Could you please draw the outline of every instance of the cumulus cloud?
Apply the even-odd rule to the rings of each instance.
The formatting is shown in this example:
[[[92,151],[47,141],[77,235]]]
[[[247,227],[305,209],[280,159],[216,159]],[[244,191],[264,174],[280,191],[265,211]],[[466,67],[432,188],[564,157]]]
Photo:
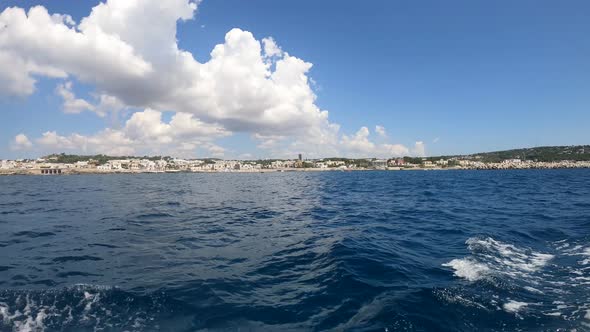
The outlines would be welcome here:
[[[72,83],[73,82],[69,81],[59,85],[56,89],[57,94],[62,97],[63,101],[63,111],[66,113],[77,114],[82,112],[86,110],[93,111],[95,110],[95,107],[85,100],[76,98],[75,94],[72,91]]]
[[[134,53],[133,47],[114,35],[106,33],[100,29],[82,24],[78,26],[79,31],[72,25],[73,21],[69,16],[55,14],[51,16],[43,6],[35,6],[27,12],[20,8],[13,7],[5,9],[0,15],[0,48],[3,54],[1,80],[15,84],[7,88],[3,85],[1,91],[6,94],[26,95],[34,91],[35,75],[53,77],[65,77],[69,74],[75,75],[85,80],[103,84],[113,84],[118,85],[130,83],[131,78],[140,78],[152,69],[150,64]],[[4,66],[11,63],[17,65],[11,69]],[[122,78],[127,78],[125,82],[117,81]],[[6,75],[7,70],[11,75]]]
[[[385,138],[387,137],[387,133],[385,128],[383,126],[377,125],[376,124],[375,131],[380,137]]]
[[[343,135],[342,136],[341,144],[343,148],[343,155],[357,157],[379,157],[383,158],[404,156],[410,153],[409,149],[403,145],[399,144],[377,144],[369,140],[370,132],[367,127],[361,127],[356,134],[351,136]],[[384,127],[376,126],[382,128],[384,133]]]
[[[209,153],[210,156],[214,157],[218,157],[220,158],[224,156],[225,154],[225,148],[222,147],[214,144],[207,144],[205,147]]]
[[[133,145],[133,141],[126,137],[123,132],[110,129],[106,129],[92,136],[86,136],[74,133],[67,136],[62,136],[53,131],[44,132],[41,137],[35,141],[43,151],[52,152],[62,152],[66,151],[74,153],[106,153],[112,155],[128,155],[137,152]]]
[[[406,156],[410,154],[410,150],[405,146],[401,144],[382,144],[381,146],[383,153],[382,151],[382,156],[387,157],[399,157]]]
[[[64,78],[68,75],[64,72],[55,68],[47,66],[40,66],[26,58],[20,57],[4,50],[0,47],[0,96],[3,95],[26,96],[32,94],[35,90],[35,85],[36,81],[32,75],[39,75],[56,78]],[[2,22],[0,19],[0,40],[2,39]]]
[[[95,95],[93,103],[83,99],[77,98],[73,91],[73,84],[70,80],[62,84],[58,84],[55,91],[63,100],[62,109],[64,113],[71,114],[78,114],[85,111],[91,111],[100,117],[104,117],[109,113],[114,114],[128,107],[116,97],[105,94]]]
[[[262,44],[263,42],[265,56],[268,57],[278,56],[278,57],[282,56],[283,52],[281,48],[276,44],[275,40],[272,37],[262,38]]]
[[[78,153],[103,153],[115,155],[124,155],[152,153],[164,153],[187,155],[194,155],[195,150],[201,148],[206,150],[217,156],[224,152],[223,148],[214,144],[212,140],[221,137],[227,136],[228,132],[223,128],[205,124],[197,119],[192,114],[180,113],[174,114],[169,122],[162,121],[162,112],[148,109],[134,113],[121,129],[107,128],[93,135],[83,135],[75,133],[65,136],[53,131],[44,132],[36,141],[43,151],[56,152],[65,150]]]
[[[43,6],[33,7],[27,12],[19,8],[8,8],[0,14],[0,47],[8,60],[23,62],[20,68],[7,70],[11,72],[19,71],[17,77],[23,81],[17,94],[31,94],[35,75],[75,76],[78,80],[95,85],[98,91],[117,98],[129,106],[191,113],[205,120],[218,122],[233,131],[270,133],[287,132],[318,126],[329,116],[315,105],[316,97],[309,86],[307,74],[313,65],[281,51],[272,38],[265,38],[262,44],[249,32],[234,28],[226,34],[225,42],[214,47],[209,62],[200,63],[188,52],[179,49],[176,40],[176,21],[191,19],[197,7],[197,3],[186,0],[161,1],[157,0],[133,1],[110,0],[95,7],[77,26],[71,26],[72,20],[62,15],[50,15]],[[1,87],[3,94],[15,93],[13,85],[6,84]],[[87,106],[77,100],[69,111],[78,111]],[[268,57],[272,57],[275,68],[272,72]],[[16,80],[3,74],[3,80]]]
[[[112,114],[116,115],[119,112],[127,108],[127,106],[120,100],[116,97],[105,94],[100,94],[97,98],[98,100],[96,105],[93,105],[94,111],[96,114],[102,117],[108,114]]]
[[[236,132],[248,133],[260,142],[260,148],[279,149],[285,153],[305,152],[311,155],[335,155],[344,150],[353,153],[399,154],[405,150],[401,145],[375,144],[366,137],[367,127],[350,136],[340,134],[338,125],[330,122],[328,111],[318,108],[309,73],[313,65],[284,51],[271,36],[258,41],[248,30],[232,29],[225,36],[224,42],[215,46],[206,62],[198,62],[191,53],[179,48],[176,35],[178,22],[193,19],[198,7],[198,1],[184,0],[108,0],[97,5],[78,24],[69,15],[51,14],[42,6],[35,6],[27,11],[17,7],[8,8],[0,13],[0,95],[28,96],[35,91],[36,80],[40,77],[64,79],[56,91],[64,99],[63,110],[68,113],[78,113],[89,110],[101,116],[123,109],[146,109],[132,115],[122,129],[106,129],[94,135],[86,136],[74,134],[63,136],[51,131],[47,132],[38,140],[41,145],[96,151],[103,149],[143,150],[149,145],[162,148],[174,145],[183,151],[207,141],[212,153],[222,153],[221,149],[212,143],[212,139]],[[84,83],[95,88],[95,102],[76,98],[73,81]],[[171,111],[176,113],[169,123],[161,122],[161,111]],[[385,137],[385,128],[377,126],[375,132]]]
[[[204,139],[213,139],[229,135],[229,133],[222,127],[204,123],[196,118],[191,114],[185,113],[175,113],[169,123],[162,122],[162,112],[146,109],[144,112],[135,112],[127,122],[123,130],[127,137],[147,143],[171,143],[177,138],[189,139],[194,137],[198,137]]]
[[[12,142],[11,143],[11,149],[14,150],[27,150],[31,148],[32,148],[33,144],[25,134],[21,133],[21,134],[16,135]]]
[[[368,153],[375,149],[375,144],[368,139],[370,133],[368,127],[361,127],[357,132],[357,133],[351,136],[343,135],[341,142],[344,147],[348,150],[353,152]]]
[[[415,144],[413,149],[412,150],[413,155],[420,157],[422,157],[426,156],[426,151],[425,144],[421,141],[417,141]]]

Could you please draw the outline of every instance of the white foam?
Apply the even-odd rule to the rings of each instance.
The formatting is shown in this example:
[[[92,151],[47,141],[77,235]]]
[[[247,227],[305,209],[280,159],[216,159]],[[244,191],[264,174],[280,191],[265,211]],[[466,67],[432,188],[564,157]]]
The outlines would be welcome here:
[[[490,237],[485,238],[475,237],[465,241],[471,255],[453,260],[442,265],[452,268],[455,276],[471,281],[484,279],[496,287],[510,292],[510,298],[499,296],[493,288],[482,297],[476,297],[482,305],[511,313],[519,317],[526,315],[541,315],[559,317],[569,321],[581,320],[590,327],[590,307],[585,304],[580,308],[578,303],[586,303],[590,282],[590,248],[587,243],[568,243],[564,240],[554,244],[552,251],[539,251],[519,245],[503,243]],[[518,293],[513,290],[527,290],[526,297],[516,297]],[[455,297],[469,297],[469,293],[463,294],[464,290]],[[549,310],[547,300],[554,305]],[[529,301],[536,298],[542,299],[537,302]]]
[[[503,309],[508,312],[515,313],[519,312],[520,310],[529,305],[528,303],[511,300],[503,305]]]
[[[576,251],[583,248],[583,246],[581,245],[576,245],[576,246],[569,250],[570,251]]]
[[[458,277],[464,278],[470,281],[475,281],[481,278],[489,272],[489,267],[484,264],[478,263],[470,259],[454,259],[449,262],[442,265],[455,269],[454,275]]]
[[[490,237],[485,238],[476,237],[467,239],[466,244],[471,254],[465,257],[453,260],[443,265],[454,269],[454,275],[471,281],[486,279],[495,286],[507,290],[522,289],[528,292],[526,297],[515,297],[517,293],[511,292],[509,299],[498,296],[493,289],[487,300],[479,299],[478,303],[489,304],[493,307],[515,315],[520,318],[524,315],[540,315],[562,318],[569,321],[581,321],[582,325],[590,327],[590,304],[585,304],[580,307],[579,303],[586,303],[590,282],[590,248],[587,241],[581,243],[562,241],[553,243],[552,252],[541,252],[519,245],[503,243]],[[530,300],[539,296],[543,299],[536,303]],[[549,307],[547,300],[554,302],[551,309],[543,309]],[[457,297],[462,296],[469,296],[464,294],[458,294]]]
[[[472,256],[461,259],[456,259],[442,265],[455,268],[455,275],[473,281],[477,280],[488,275],[493,275],[497,276],[502,275],[514,278],[532,281],[534,274],[548,264],[554,257],[554,255],[534,251],[498,241],[489,237],[487,238],[469,238],[466,242],[470,251],[472,252]]]
[[[582,245],[578,244],[572,247],[565,247],[562,245],[558,246],[556,249],[560,251],[562,255],[567,256],[583,256],[584,258],[579,261],[578,260],[578,264],[586,266],[586,265],[590,265],[590,247],[586,247]]]
[[[530,292],[540,294],[544,294],[544,292],[540,290],[529,286],[525,286],[524,289]]]
[[[27,317],[27,320],[22,324],[16,324],[16,331],[21,332],[31,332],[44,331],[45,329],[44,321],[47,316],[44,308],[36,314],[34,318],[31,315]]]
[[[484,258],[492,261],[498,264],[498,269],[508,273],[517,274],[524,274],[537,271],[548,263],[554,256],[550,254],[541,253],[517,247],[513,245],[501,242],[488,237],[484,239],[478,238],[469,238],[466,242],[469,248],[474,254],[478,254]]]
[[[126,327],[139,330],[138,325],[145,324],[147,319],[154,319],[154,317],[146,317],[148,312],[141,307],[128,313],[130,316],[129,321],[118,321],[125,316],[111,315],[111,307],[116,308],[118,304],[105,301],[105,291],[113,288],[98,287],[87,285],[78,285],[61,290],[35,291],[6,291],[0,303],[0,330],[8,330],[16,332],[38,332],[53,328],[47,325],[60,324],[66,330],[72,330],[80,321],[89,326],[94,325],[95,330],[109,330]],[[64,295],[74,301],[67,304],[60,300]],[[113,322],[119,325],[114,326]]]
[[[578,263],[582,264],[580,265],[589,265],[590,263],[590,247],[586,248],[585,249],[585,250],[580,253],[581,255],[589,257],[589,258],[584,259]]]
[[[585,255],[590,256],[590,247],[586,247],[586,249],[583,245],[577,244],[571,247],[569,244],[566,246],[560,245],[555,248],[560,251],[563,255],[568,256],[572,256]]]
[[[537,268],[545,266],[551,260],[556,256],[549,254],[537,253],[533,253],[532,256],[531,260],[531,264],[534,268],[536,270]]]
[[[15,310],[13,314],[10,313],[10,307],[5,303],[0,303],[0,315],[4,324],[7,325],[13,325],[13,331],[18,332],[31,332],[44,331],[45,329],[44,321],[48,316],[47,312],[48,308],[46,307],[41,307],[36,314],[32,312],[32,308],[36,307],[36,303],[27,296],[26,299],[26,305],[22,313],[18,310]]]

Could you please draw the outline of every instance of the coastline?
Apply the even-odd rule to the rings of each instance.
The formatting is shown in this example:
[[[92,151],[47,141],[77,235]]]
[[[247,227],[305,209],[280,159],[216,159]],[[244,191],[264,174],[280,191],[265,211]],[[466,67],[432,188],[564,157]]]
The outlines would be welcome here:
[[[89,175],[106,175],[129,174],[173,174],[180,173],[185,174],[189,173],[204,174],[230,173],[235,174],[246,173],[250,174],[255,173],[277,173],[300,172],[357,172],[364,171],[368,172],[377,171],[389,171],[393,172],[408,171],[462,171],[471,170],[484,171],[507,170],[555,169],[588,169],[590,166],[586,164],[580,165],[573,165],[564,166],[562,165],[525,167],[449,167],[409,168],[391,167],[383,169],[363,168],[352,168],[348,169],[336,168],[295,168],[273,169],[237,170],[200,170],[196,171],[186,170],[171,170],[159,171],[137,170],[110,170],[88,169],[61,169],[61,174],[42,174],[40,169],[0,169],[0,176],[48,176]]]

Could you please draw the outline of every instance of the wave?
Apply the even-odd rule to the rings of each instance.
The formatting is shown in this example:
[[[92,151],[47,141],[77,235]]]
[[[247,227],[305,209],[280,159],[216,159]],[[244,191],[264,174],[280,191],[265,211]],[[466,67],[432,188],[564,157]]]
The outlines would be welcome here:
[[[486,275],[490,272],[490,268],[486,265],[469,258],[463,259],[454,259],[447,263],[443,264],[443,266],[450,267],[455,270],[454,274],[459,277],[464,278],[470,281],[475,281],[480,279]]]
[[[469,282],[460,286],[439,291],[439,298],[448,303],[457,303],[490,311],[500,310],[520,318],[526,317],[530,319],[554,319],[557,326],[578,329],[590,328],[590,303],[588,296],[590,289],[590,248],[582,244],[572,244],[564,240],[549,244],[544,252],[525,247],[507,243],[488,237],[472,237],[465,242],[471,254],[466,257],[453,259],[441,265],[452,269],[455,276]]]
[[[456,276],[464,278],[470,281],[474,281],[491,276],[507,275],[512,277],[529,278],[533,277],[534,273],[538,271],[554,258],[554,255],[550,254],[532,251],[531,249],[523,248],[501,242],[489,237],[485,238],[469,238],[466,243],[472,254],[470,257],[459,259],[454,259],[442,266],[454,268]]]
[[[111,330],[120,331],[169,330],[183,331],[189,328],[191,319],[188,315],[182,316],[184,305],[175,302],[167,298],[162,294],[136,295],[114,287],[94,285],[76,285],[62,289],[37,291],[31,290],[6,290],[0,291],[0,330],[5,331],[25,332],[42,331],[90,331]]]
[[[508,312],[514,312],[514,313],[518,312],[529,305],[529,303],[511,300],[508,302],[503,304],[503,309]]]

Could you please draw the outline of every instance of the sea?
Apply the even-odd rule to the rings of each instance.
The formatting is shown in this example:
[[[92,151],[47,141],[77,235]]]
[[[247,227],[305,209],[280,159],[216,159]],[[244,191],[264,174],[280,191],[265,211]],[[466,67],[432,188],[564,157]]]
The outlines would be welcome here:
[[[0,331],[578,331],[590,331],[590,169],[561,170],[286,172],[278,173],[199,173],[42,176],[0,176]]]

